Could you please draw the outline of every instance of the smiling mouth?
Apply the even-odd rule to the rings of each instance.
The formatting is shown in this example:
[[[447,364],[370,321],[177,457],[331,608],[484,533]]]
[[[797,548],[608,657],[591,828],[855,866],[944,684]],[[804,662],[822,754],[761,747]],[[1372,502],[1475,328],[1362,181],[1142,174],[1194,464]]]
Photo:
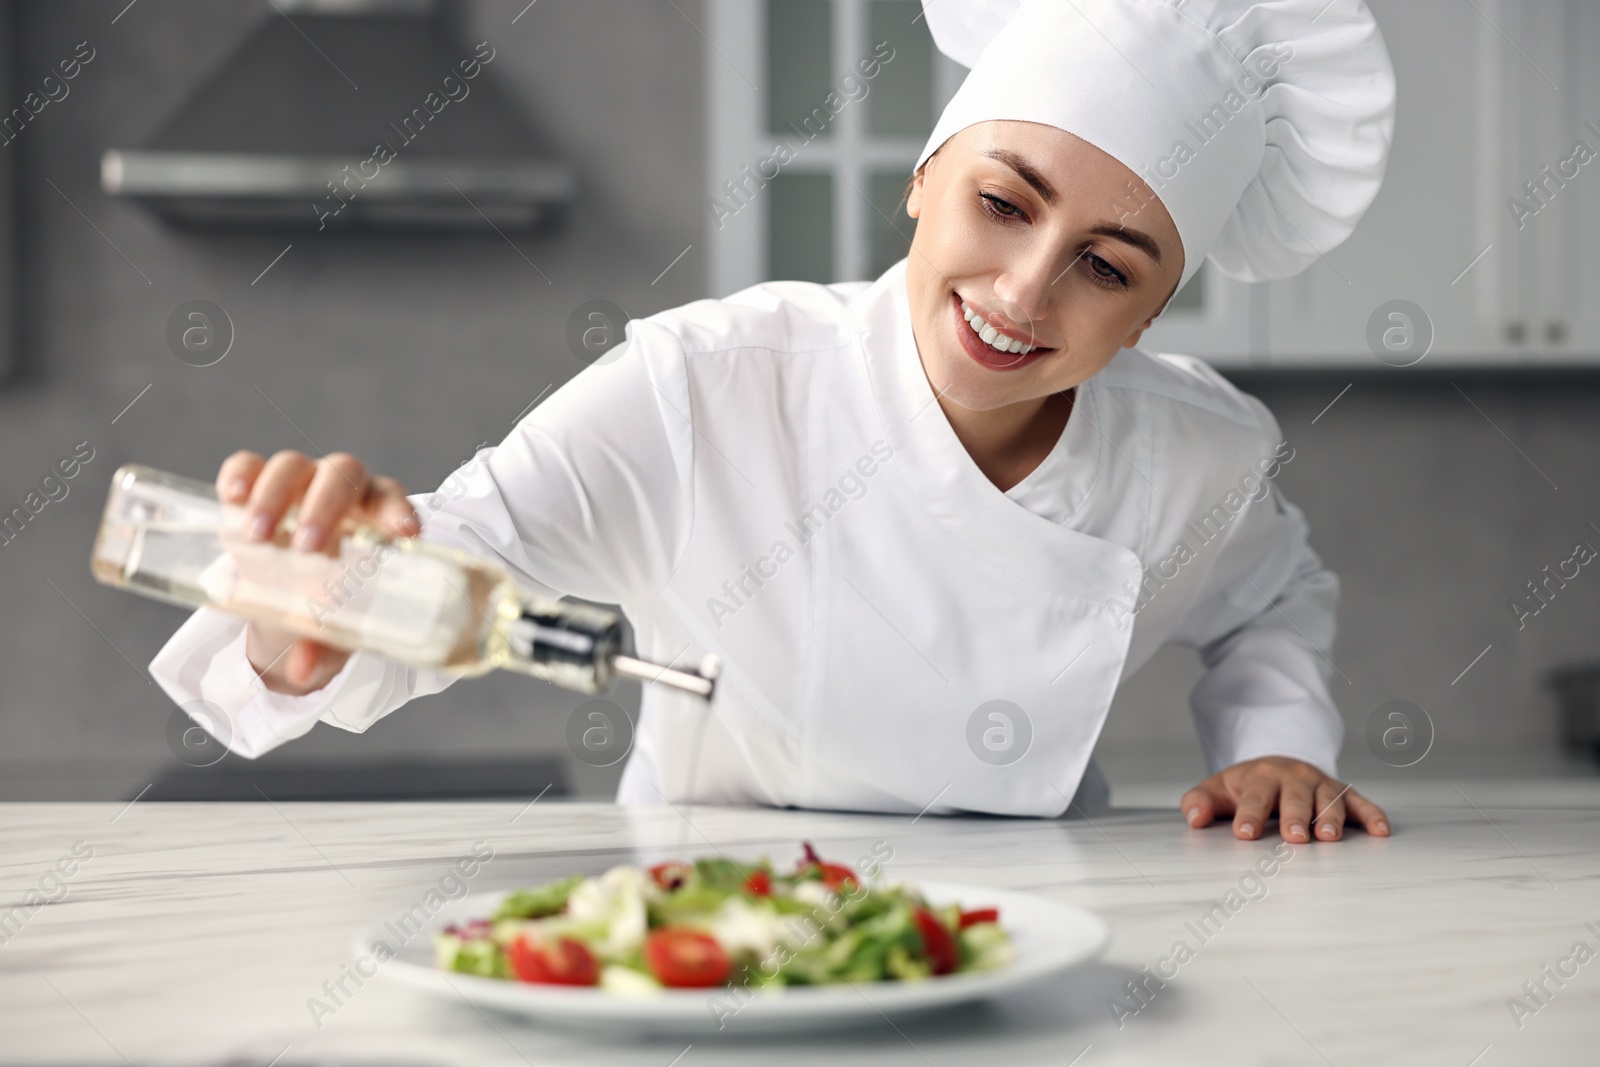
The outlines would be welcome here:
[[[1025,339],[1000,331],[985,321],[981,314],[974,312],[974,319],[969,320],[969,306],[952,290],[951,304],[955,318],[954,325],[960,345],[970,358],[986,368],[996,370],[1017,370],[1057,350],[1050,347],[1031,345]],[[1014,351],[1002,351],[995,343],[1006,345]],[[973,320],[985,329],[981,332],[973,328]],[[987,342],[981,334],[988,333],[991,339]]]

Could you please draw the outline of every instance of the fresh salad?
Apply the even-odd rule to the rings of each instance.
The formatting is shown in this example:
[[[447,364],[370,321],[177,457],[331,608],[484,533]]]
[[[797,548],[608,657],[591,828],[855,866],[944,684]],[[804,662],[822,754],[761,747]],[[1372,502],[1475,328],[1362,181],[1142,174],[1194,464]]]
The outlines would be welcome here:
[[[580,875],[509,893],[490,917],[449,926],[435,937],[437,966],[451,971],[523,982],[596,987],[623,994],[651,994],[665,988],[770,987],[892,980],[909,981],[1004,966],[1015,954],[996,908],[935,906],[909,886],[868,884],[848,866],[822,861],[808,842],[793,872],[780,874],[767,860],[748,865],[720,857],[642,867],[620,865],[595,878]]]

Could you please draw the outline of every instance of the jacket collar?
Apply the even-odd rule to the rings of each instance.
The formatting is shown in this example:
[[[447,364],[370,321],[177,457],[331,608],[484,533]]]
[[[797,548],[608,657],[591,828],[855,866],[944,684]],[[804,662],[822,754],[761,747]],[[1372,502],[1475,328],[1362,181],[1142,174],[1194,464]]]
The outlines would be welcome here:
[[[1005,562],[1010,569],[1035,576],[1075,574],[1074,586],[1096,599],[1122,595],[1120,583],[1139,572],[1139,556],[1125,547],[1068,528],[1025,507],[991,483],[969,456],[946,418],[923,369],[915,341],[906,286],[906,260],[900,260],[850,302],[849,323],[887,439],[895,451],[894,465],[925,510],[967,543]],[[1106,442],[1097,421],[1105,408],[1093,377],[1080,386],[1077,407],[1044,470],[1034,472],[1017,488],[1061,495],[1060,506],[1075,512],[1092,488]],[[1045,484],[1063,476],[1064,488]],[[1039,483],[1027,485],[1038,474]]]

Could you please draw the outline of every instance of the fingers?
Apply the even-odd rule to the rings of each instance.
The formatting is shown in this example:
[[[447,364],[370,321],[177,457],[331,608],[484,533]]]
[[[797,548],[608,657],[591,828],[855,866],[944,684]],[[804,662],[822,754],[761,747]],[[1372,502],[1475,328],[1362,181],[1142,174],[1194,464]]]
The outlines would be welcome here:
[[[309,639],[300,638],[296,639],[285,657],[284,672],[289,681],[300,687],[307,687],[316,672],[324,647]]]
[[[289,682],[289,694],[300,695],[322,688],[340,671],[351,655],[349,651],[320,644],[310,638],[295,638],[284,657],[283,677]],[[277,688],[268,680],[268,688]]]
[[[370,482],[366,507],[373,523],[394,536],[415,537],[421,532],[421,521],[406,494],[404,487],[395,479],[383,476],[374,476]]]
[[[251,540],[262,541],[268,539],[277,527],[288,507],[300,499],[315,474],[315,465],[311,459],[298,452],[286,450],[275,454],[267,461],[253,485],[250,497],[250,517],[246,526],[246,534]]]
[[[1228,814],[1232,809],[1231,801],[1216,775],[1207,779],[1184,794],[1180,801],[1180,807],[1191,827],[1198,828],[1210,825],[1216,816]]]
[[[241,451],[229,457],[218,472],[218,493],[223,499],[241,503],[248,497],[250,512],[245,534],[255,541],[269,538],[291,506],[299,504],[293,546],[315,552],[329,544],[345,519],[358,511],[394,536],[417,536],[422,524],[401,483],[392,478],[370,476],[359,459],[344,452],[331,453],[319,460],[285,449],[264,460],[253,452]]]
[[[1349,814],[1366,829],[1368,833],[1378,836],[1389,836],[1389,827],[1385,813],[1378,805],[1351,789],[1344,797]]]
[[[300,506],[295,526],[294,546],[307,551],[318,551],[326,544],[329,534],[346,514],[361,503],[367,492],[368,476],[364,465],[352,455],[332,452],[316,463],[313,475]]]
[[[1293,843],[1303,843],[1311,840],[1310,829],[1312,824],[1314,791],[1310,783],[1296,779],[1285,779],[1281,786],[1279,802],[1279,817],[1280,831],[1284,839]]]
[[[1342,834],[1345,817],[1345,799],[1349,794],[1349,788],[1335,780],[1325,778],[1317,785],[1316,798],[1315,833],[1318,839],[1326,841],[1339,840]]]
[[[1252,841],[1263,835],[1268,818],[1276,811],[1283,839],[1292,843],[1341,840],[1347,816],[1375,836],[1388,836],[1391,830],[1383,809],[1345,784],[1327,776],[1310,765],[1284,757],[1267,757],[1239,763],[1205,780],[1184,794],[1179,804],[1192,828],[1207,826],[1217,817],[1232,813],[1235,837]]]
[[[219,498],[226,503],[243,504],[249,499],[251,489],[266,461],[259,454],[246,450],[240,450],[229,456],[220,467],[215,484]]]
[[[1259,773],[1244,780],[1239,791],[1233,823],[1235,836],[1245,840],[1253,840],[1260,836],[1277,798],[1280,783],[1274,778]]]
[[[272,537],[290,507],[298,507],[293,547],[316,552],[336,542],[347,520],[369,514],[395,534],[410,536],[420,533],[421,523],[398,480],[371,477],[359,460],[347,453],[331,453],[317,460],[292,450],[282,450],[266,460],[251,451],[238,451],[225,460],[217,476],[218,495],[224,501],[248,505],[245,537],[260,542]],[[322,687],[349,659],[349,652],[316,641],[252,624],[246,653],[267,687],[279,692],[302,693]],[[279,653],[261,663],[273,644]]]

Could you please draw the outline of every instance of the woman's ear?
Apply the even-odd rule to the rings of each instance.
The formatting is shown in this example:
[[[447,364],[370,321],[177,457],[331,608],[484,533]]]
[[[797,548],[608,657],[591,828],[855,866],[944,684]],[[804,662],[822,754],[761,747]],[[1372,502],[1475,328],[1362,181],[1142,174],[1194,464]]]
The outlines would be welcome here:
[[[1165,301],[1161,308],[1153,315],[1145,320],[1123,343],[1122,347],[1127,348],[1135,347],[1144,333],[1160,315],[1165,309]],[[1167,301],[1171,299],[1170,293]]]
[[[915,219],[919,218],[924,184],[925,168],[917,170],[910,184],[905,205],[905,211],[908,217]]]

